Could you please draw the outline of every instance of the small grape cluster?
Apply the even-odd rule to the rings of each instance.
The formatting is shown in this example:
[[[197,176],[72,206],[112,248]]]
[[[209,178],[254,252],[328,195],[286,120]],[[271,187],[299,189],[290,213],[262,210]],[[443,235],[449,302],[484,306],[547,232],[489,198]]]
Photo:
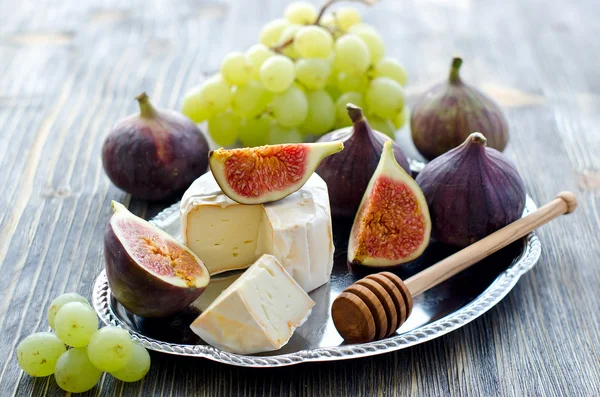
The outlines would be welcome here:
[[[143,378],[149,370],[151,360],[147,350],[137,342],[133,341],[129,333],[120,328],[111,326],[98,329],[98,318],[86,299],[77,293],[64,293],[52,301],[47,313],[48,322],[55,332],[40,332],[30,335],[20,342],[16,350],[18,363],[22,370],[31,376],[41,377],[53,374],[58,385],[67,392],[78,393],[84,392],[94,387],[101,378],[103,371],[111,373],[116,379],[127,382],[134,382]]]
[[[284,17],[269,22],[263,27],[259,37],[260,43],[252,46],[245,52],[231,52],[222,62],[220,72],[188,92],[184,98],[182,112],[197,123],[207,121],[210,136],[219,145],[228,146],[238,141],[245,146],[254,146],[310,140],[334,129],[352,125],[346,110],[346,103],[354,103],[365,111],[373,128],[393,137],[395,130],[400,129],[407,119],[404,88],[407,78],[406,70],[395,58],[386,57],[383,40],[374,27],[362,22],[360,13],[355,8],[341,8],[331,13],[325,13],[326,8],[335,1],[330,0],[319,12],[308,2],[293,2],[285,9]]]

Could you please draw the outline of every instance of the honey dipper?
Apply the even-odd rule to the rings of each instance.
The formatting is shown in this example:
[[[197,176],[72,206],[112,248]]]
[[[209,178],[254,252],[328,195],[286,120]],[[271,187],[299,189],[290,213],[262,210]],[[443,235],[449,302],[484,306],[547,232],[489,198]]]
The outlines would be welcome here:
[[[576,196],[570,192],[561,192],[554,200],[526,216],[508,225],[424,270],[403,281],[393,273],[385,272],[370,275],[349,286],[334,300],[331,311],[334,323],[339,333],[348,343],[363,343],[390,336],[406,321],[412,310],[412,299],[420,294],[441,283],[502,248],[528,234],[533,230],[559,216],[573,212],[577,205]]]

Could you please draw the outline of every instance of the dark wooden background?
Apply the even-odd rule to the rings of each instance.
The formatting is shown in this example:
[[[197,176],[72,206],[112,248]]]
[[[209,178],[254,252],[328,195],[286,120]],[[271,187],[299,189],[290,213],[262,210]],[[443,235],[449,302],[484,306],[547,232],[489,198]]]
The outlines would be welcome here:
[[[462,329],[428,343],[395,353],[345,362],[304,365],[280,369],[240,369],[202,360],[154,354],[152,370],[142,382],[127,385],[106,376],[87,396],[138,395],[192,396],[279,395],[351,396],[424,395],[596,396],[600,394],[600,130],[600,3],[596,0],[551,1],[543,0],[385,0],[364,12],[366,21],[378,25],[390,54],[404,62],[410,74],[409,93],[413,95],[446,76],[450,56],[459,52],[464,58],[463,78],[484,88],[505,107],[512,133],[506,153],[517,165],[533,198],[540,204],[551,200],[558,191],[569,189],[577,193],[580,205],[576,213],[545,226],[538,232],[544,247],[540,262],[497,307]],[[14,351],[17,342],[30,333],[47,329],[45,314],[49,301],[64,291],[76,291],[89,297],[94,279],[103,266],[102,231],[111,214],[110,200],[122,200],[141,216],[153,216],[161,207],[133,200],[110,184],[101,167],[100,150],[103,139],[115,121],[135,110],[134,96],[145,89],[160,107],[178,108],[184,91],[218,69],[221,59],[228,51],[244,49],[256,41],[260,25],[281,14],[286,1],[217,0],[131,1],[104,0],[24,1],[0,0],[0,396],[64,395],[52,378],[31,379],[18,368]]]

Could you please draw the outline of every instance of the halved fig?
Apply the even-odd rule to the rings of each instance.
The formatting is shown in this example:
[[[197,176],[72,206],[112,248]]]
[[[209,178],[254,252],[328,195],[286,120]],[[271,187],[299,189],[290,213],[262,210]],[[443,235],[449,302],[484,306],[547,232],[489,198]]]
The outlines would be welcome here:
[[[210,279],[209,272],[199,258],[180,242],[152,224],[132,214],[122,204],[112,201],[112,207],[115,212],[106,227],[104,237],[105,268],[109,284],[115,298],[130,312],[143,317],[164,317],[184,309],[202,294]]]
[[[335,142],[317,143],[269,145],[256,147],[227,150],[223,148],[209,152],[209,164],[214,177],[224,193],[234,201],[244,204],[258,204],[270,202],[282,199],[301,188],[312,174],[324,158],[343,149],[343,144],[340,140]]]
[[[431,222],[428,207],[422,191],[416,183],[395,160],[393,149],[391,140],[384,143],[382,156],[364,194],[352,227],[348,247],[348,261],[352,264],[356,264],[372,267],[388,267],[404,263],[414,259],[421,255],[429,243],[431,228]]]

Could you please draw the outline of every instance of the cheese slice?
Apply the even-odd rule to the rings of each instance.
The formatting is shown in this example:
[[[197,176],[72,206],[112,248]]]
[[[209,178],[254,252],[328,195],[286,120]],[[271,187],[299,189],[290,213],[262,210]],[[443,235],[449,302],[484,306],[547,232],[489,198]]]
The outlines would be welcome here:
[[[284,269],[273,255],[263,255],[216,299],[190,326],[191,330],[212,346],[232,353],[249,354],[277,350],[287,344],[295,329],[307,320],[315,303]]]
[[[196,180],[184,194],[181,204],[181,233],[183,241],[193,252],[201,258],[211,275],[237,269],[247,268],[263,254],[273,254],[305,291],[310,291],[329,281],[333,264],[334,248],[332,238],[332,227],[328,193],[326,184],[315,172],[300,190],[281,200],[263,205],[246,205],[237,203],[226,196],[220,189],[210,171]]]

